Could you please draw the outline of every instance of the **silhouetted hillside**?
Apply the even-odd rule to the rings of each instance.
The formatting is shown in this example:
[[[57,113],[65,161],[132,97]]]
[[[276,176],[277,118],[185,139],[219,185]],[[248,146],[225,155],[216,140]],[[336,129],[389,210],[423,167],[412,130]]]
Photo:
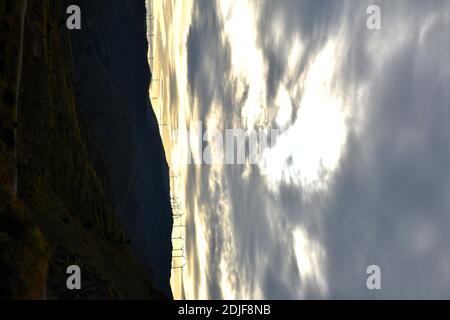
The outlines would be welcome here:
[[[144,0],[95,0],[64,1],[79,6],[82,11],[82,30],[70,32],[74,65],[74,80],[77,91],[77,101],[81,114],[91,126],[93,132],[103,152],[108,173],[109,189],[109,197],[134,251],[138,259],[150,275],[155,286],[167,295],[171,297],[170,280],[172,246],[171,237],[173,220],[170,203],[169,180],[169,173],[156,117],[150,105],[148,90],[150,79],[150,73],[147,58],[148,45],[146,35],[146,12]]]
[[[29,0],[25,23],[23,64],[19,95],[15,94],[19,61],[21,1],[5,0],[0,3],[0,88],[1,92],[0,127],[0,271],[0,297],[17,299],[28,298],[70,299],[165,298],[153,285],[151,279],[169,297],[171,215],[168,192],[163,176],[167,170],[160,142],[146,97],[149,74],[146,68],[145,27],[145,12],[144,1],[126,1],[133,12],[133,19],[116,21],[124,31],[122,38],[104,38],[107,44],[112,40],[117,47],[131,47],[127,40],[134,39],[140,43],[128,52],[130,58],[104,74],[100,73],[106,61],[99,61],[94,57],[100,55],[98,48],[90,47],[93,58],[85,65],[83,52],[93,26],[106,24],[104,16],[113,13],[112,6],[125,1],[86,1],[89,5],[81,3],[86,29],[75,35],[65,28],[65,7],[60,0]],[[66,287],[66,267],[72,264],[80,265],[82,272],[82,291],[68,291]],[[160,230],[157,234],[145,235],[152,228],[143,228],[143,236],[132,231],[135,225],[149,225]],[[116,51],[109,58],[117,61],[123,52]],[[17,196],[13,193],[17,166]],[[114,152],[111,143],[118,143]],[[143,67],[141,74],[133,72]],[[164,274],[161,270],[162,266],[168,268]],[[74,86],[74,73],[78,82]],[[121,72],[132,69],[133,73]]]

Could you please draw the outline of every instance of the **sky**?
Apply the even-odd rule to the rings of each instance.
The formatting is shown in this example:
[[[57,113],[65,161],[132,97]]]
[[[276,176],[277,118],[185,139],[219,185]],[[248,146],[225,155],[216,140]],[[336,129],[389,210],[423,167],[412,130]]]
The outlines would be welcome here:
[[[450,298],[450,173],[448,169],[450,161],[450,1],[400,1],[212,0],[153,0],[153,19],[148,27],[152,35],[149,58],[154,80],[149,88],[154,110],[158,117],[172,176],[171,192],[180,202],[184,215],[175,222],[173,245],[184,257],[175,259],[172,274],[172,288],[176,298],[203,299],[311,299]],[[200,121],[205,129],[279,129],[280,133],[275,142],[264,151],[262,162],[257,164],[187,164],[188,146],[195,146],[195,138],[178,133]],[[381,290],[368,290],[366,283],[369,265],[378,265],[381,271]],[[380,7],[381,28],[372,30],[367,27],[369,5]]]

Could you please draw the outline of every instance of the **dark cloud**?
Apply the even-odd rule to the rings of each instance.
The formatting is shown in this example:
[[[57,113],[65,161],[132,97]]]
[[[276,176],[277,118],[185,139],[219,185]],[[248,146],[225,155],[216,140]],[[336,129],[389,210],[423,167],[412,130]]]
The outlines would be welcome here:
[[[305,52],[301,59],[297,73],[301,73],[309,62],[308,59],[314,56],[317,50],[320,49],[328,38],[333,36],[342,18],[343,8],[347,5],[343,2],[336,1],[294,0],[285,0],[281,2],[275,1],[261,1],[255,0],[254,3],[259,10],[258,21],[258,41],[260,46],[264,53],[264,57],[268,68],[268,73],[266,81],[267,87],[267,101],[270,106],[273,103],[279,84],[287,72],[287,58],[292,45],[297,38],[305,45]]]
[[[218,14],[215,2],[206,0],[195,1],[193,12],[192,23],[190,27],[187,41],[188,59],[188,81],[191,94],[199,99],[200,113],[199,115],[200,119],[204,119],[214,99],[219,96],[223,87],[228,81],[227,75],[230,69],[231,59],[229,43],[223,41],[222,36],[223,24]]]
[[[450,295],[450,275],[447,268],[450,256],[450,238],[447,229],[450,219],[448,193],[450,189],[450,177],[448,165],[450,159],[449,130],[450,118],[448,92],[450,81],[450,68],[443,63],[449,58],[450,43],[444,40],[450,38],[450,30],[438,22],[429,32],[424,44],[419,44],[416,35],[402,46],[383,66],[379,73],[371,78],[369,93],[364,107],[367,125],[361,133],[350,136],[340,170],[331,188],[330,200],[325,211],[326,220],[325,237],[329,262],[328,277],[332,297],[375,297],[365,286],[365,266],[379,263],[383,273],[382,291],[377,295],[388,298],[444,298]],[[428,16],[426,8],[415,7],[415,23],[423,25]],[[398,19],[402,12],[397,12],[390,17]]]

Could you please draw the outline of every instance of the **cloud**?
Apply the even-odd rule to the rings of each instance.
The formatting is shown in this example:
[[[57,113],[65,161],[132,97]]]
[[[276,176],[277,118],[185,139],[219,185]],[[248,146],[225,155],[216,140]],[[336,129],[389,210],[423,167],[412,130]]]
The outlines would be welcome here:
[[[434,2],[435,6],[415,2],[393,8],[385,7],[383,12],[388,12],[383,23],[407,35],[405,40],[394,44],[380,65],[378,70],[365,71],[367,96],[361,101],[364,113],[364,125],[360,132],[350,134],[341,167],[334,180],[324,214],[325,220],[324,238],[329,262],[327,276],[331,289],[331,297],[370,298],[374,297],[395,298],[448,298],[450,275],[446,268],[450,255],[449,237],[445,227],[450,221],[448,195],[450,178],[447,168],[450,155],[448,122],[450,118],[448,87],[450,83],[450,68],[444,64],[450,52],[450,45],[444,41],[450,34],[448,27],[450,21],[448,14],[440,15],[448,4]],[[378,263],[383,271],[382,291],[377,293],[369,292],[365,287],[365,266]],[[421,43],[420,30],[430,18],[440,16],[428,32],[426,39]],[[370,47],[370,37],[359,46]],[[371,52],[372,57],[377,58],[377,52]]]
[[[286,261],[277,257],[269,266],[267,262],[272,259],[267,253],[279,254],[280,247],[290,247],[290,240],[280,238],[283,225],[278,226],[276,232],[269,227],[272,222],[265,202],[254,196],[266,192],[258,173],[253,173],[252,178],[245,182],[239,178],[243,176],[245,166],[236,166],[218,167],[202,166],[200,172],[193,165],[189,170],[187,186],[190,212],[194,213],[206,228],[205,233],[207,244],[207,252],[200,252],[196,242],[198,229],[194,224],[194,218],[188,221],[187,232],[189,236],[187,242],[188,256],[203,255],[207,256],[206,264],[201,266],[195,261],[192,281],[200,281],[202,271],[207,274],[207,295],[212,298],[222,298],[225,293],[223,286],[229,285],[235,297],[263,297],[264,293],[258,294],[263,286],[270,287],[275,286],[286,287],[288,279],[267,277],[270,272],[274,274],[285,268]],[[248,88],[240,92],[231,74],[230,55],[230,46],[223,34],[223,23],[217,7],[213,1],[195,2],[192,22],[187,40],[189,89],[194,100],[198,102],[198,119],[205,122],[214,109],[214,105],[221,105],[223,116],[219,128],[226,128],[236,122],[241,107],[245,103],[248,93]],[[289,298],[294,293],[289,288],[282,292],[273,289],[272,296]],[[289,254],[293,263],[294,255],[292,248]],[[200,205],[199,211],[195,209],[194,202]]]
[[[450,56],[450,10],[448,1],[412,1],[378,2],[382,10],[382,31],[369,31],[366,27],[366,9],[370,2],[342,1],[250,1],[258,18],[253,22],[257,37],[254,49],[262,54],[264,66],[264,87],[254,91],[256,84],[236,75],[232,61],[234,44],[226,30],[227,14],[215,1],[196,1],[187,40],[189,93],[199,113],[193,116],[205,122],[211,114],[219,115],[219,130],[240,124],[242,112],[254,95],[265,94],[261,108],[274,124],[278,110],[273,106],[281,86],[287,90],[292,108],[292,116],[283,130],[288,132],[303,115],[300,111],[308,94],[305,80],[314,61],[331,40],[336,44],[335,64],[327,95],[335,95],[346,108],[346,138],[336,167],[331,170],[324,189],[312,189],[303,183],[295,183],[288,177],[278,180],[274,190],[259,166],[190,166],[187,177],[188,211],[192,213],[187,226],[187,243],[193,282],[204,281],[206,295],[211,298],[222,298],[231,292],[236,298],[442,298],[450,295],[450,240],[448,236],[450,176],[448,165],[450,158],[450,100],[449,96],[450,70],[447,61]],[[319,259],[320,270],[307,277],[299,265],[298,230],[303,230],[307,249],[304,259]],[[383,290],[374,292],[366,289],[366,267],[371,264],[381,265]],[[198,246],[199,236],[206,238],[206,252]],[[292,138],[289,148],[298,148],[298,139]],[[289,63],[291,52],[297,52],[293,65]],[[286,160],[285,166],[292,169],[296,162]],[[319,141],[319,137],[311,136],[312,141]],[[204,232],[199,234],[199,221]]]
[[[190,27],[187,41],[188,59],[188,82],[191,96],[198,98],[200,108],[198,118],[205,119],[208,111],[214,101],[218,96],[223,95],[223,87],[227,84],[230,67],[230,44],[223,39],[223,25],[221,19],[218,15],[216,3],[213,1],[201,0],[194,3],[192,22]]]

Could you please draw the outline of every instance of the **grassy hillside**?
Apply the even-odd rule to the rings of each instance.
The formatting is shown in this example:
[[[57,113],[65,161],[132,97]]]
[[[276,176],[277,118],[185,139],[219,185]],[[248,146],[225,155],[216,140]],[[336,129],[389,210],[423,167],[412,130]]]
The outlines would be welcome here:
[[[20,1],[6,0],[0,3],[1,38],[0,85],[2,96],[0,115],[1,136],[0,143],[0,267],[2,278],[0,285],[0,296],[10,298],[39,298],[45,293],[49,299],[142,298],[162,298],[161,294],[152,286],[143,270],[135,261],[106,195],[107,175],[102,167],[101,153],[89,133],[89,125],[78,116],[72,80],[70,41],[62,19],[64,11],[59,0],[29,0],[25,33],[25,46],[18,118],[15,124],[15,94],[20,36]],[[66,267],[72,264],[80,265],[82,272],[82,291],[68,291],[66,287]],[[13,194],[12,189],[15,163],[14,150],[15,143],[17,147],[18,188],[17,198]],[[17,126],[17,138],[15,142],[14,130]]]

